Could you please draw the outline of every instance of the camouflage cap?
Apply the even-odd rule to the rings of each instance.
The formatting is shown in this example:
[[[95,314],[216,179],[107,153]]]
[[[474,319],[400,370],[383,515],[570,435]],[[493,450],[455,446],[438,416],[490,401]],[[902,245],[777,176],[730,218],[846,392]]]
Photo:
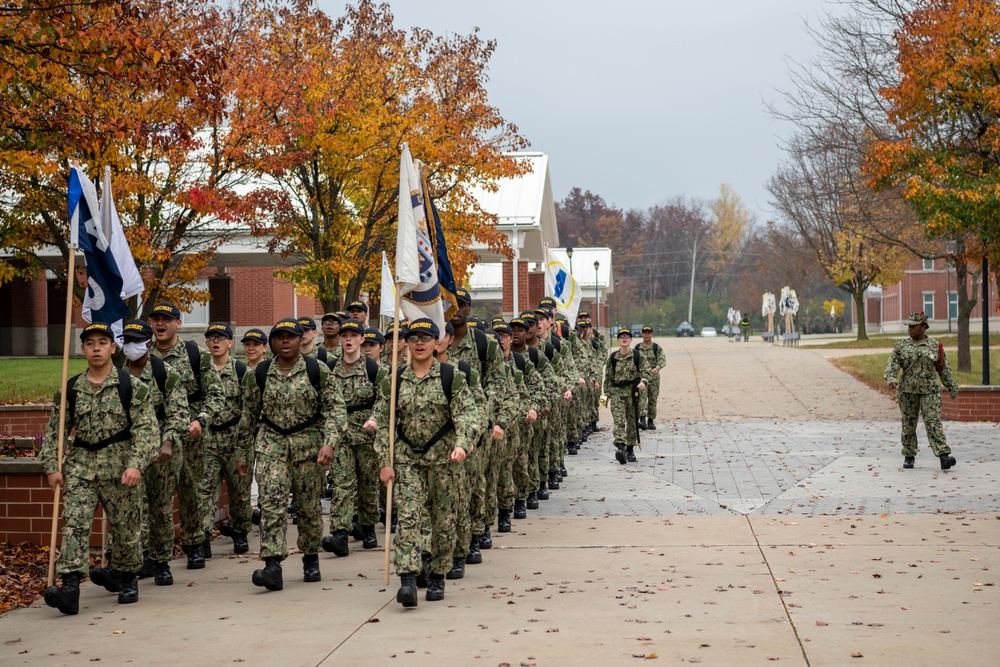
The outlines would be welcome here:
[[[928,319],[925,313],[922,311],[920,312],[915,312],[910,314],[907,324],[909,326],[916,326],[921,324],[928,325]]]

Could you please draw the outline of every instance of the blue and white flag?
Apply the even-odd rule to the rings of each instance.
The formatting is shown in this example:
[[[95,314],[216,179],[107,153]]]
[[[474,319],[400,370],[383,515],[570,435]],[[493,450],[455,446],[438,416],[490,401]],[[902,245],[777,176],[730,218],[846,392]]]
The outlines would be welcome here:
[[[582,299],[582,292],[568,268],[560,261],[553,257],[546,246],[545,293],[556,301],[558,311],[565,315],[571,327],[575,325]]]
[[[113,202],[110,183],[110,174],[106,171],[101,203],[99,205],[95,185],[79,167],[72,167],[69,178],[68,201],[72,246],[80,248],[85,254],[88,285],[84,296],[82,316],[86,322],[101,321],[112,325],[116,334],[120,334],[122,320],[131,316],[131,311],[124,300],[142,293],[144,285],[131,253]]]
[[[396,280],[402,311],[408,319],[429,318],[437,324],[443,337],[445,330],[444,308],[438,280],[438,272],[434,257],[434,247],[428,228],[424,211],[419,174],[412,160],[407,143],[403,143],[400,170],[399,207],[396,265]]]
[[[447,250],[447,246],[442,223],[433,199],[427,192],[426,199],[429,209],[431,219],[434,225],[435,246],[438,271],[438,280],[445,312],[445,317],[449,319],[458,309],[458,303],[455,294],[457,287]]]

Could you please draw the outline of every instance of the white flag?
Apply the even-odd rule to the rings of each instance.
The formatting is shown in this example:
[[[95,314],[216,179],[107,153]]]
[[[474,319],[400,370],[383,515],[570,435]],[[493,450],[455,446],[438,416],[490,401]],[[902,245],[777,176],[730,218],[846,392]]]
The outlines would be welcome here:
[[[419,222],[424,220],[422,193],[407,143],[403,143],[402,147],[400,167],[398,202],[398,227],[396,249],[395,282],[399,287],[399,295],[404,295],[420,285],[420,259],[417,244],[417,227]]]
[[[582,298],[582,292],[568,268],[546,251],[545,289],[545,293],[553,298],[556,302],[558,310],[566,316],[571,328],[575,325]]]
[[[836,317],[835,308],[833,304],[831,304],[831,309],[830,314],[831,318],[835,318]]]
[[[393,279],[392,272],[388,262],[386,253],[383,250],[382,255],[381,290],[380,299],[380,315],[391,320],[395,314],[395,286]]]

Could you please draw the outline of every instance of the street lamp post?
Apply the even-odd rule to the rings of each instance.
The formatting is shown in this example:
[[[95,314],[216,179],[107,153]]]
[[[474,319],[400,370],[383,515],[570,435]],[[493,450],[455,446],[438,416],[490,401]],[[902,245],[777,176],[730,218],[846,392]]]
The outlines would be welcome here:
[[[573,275],[572,258],[574,251],[573,247],[566,247],[566,253],[569,263],[569,267],[571,276]]]
[[[619,308],[618,293],[619,291],[620,279],[615,279],[614,285],[615,285],[614,315],[614,318],[621,319],[621,314]]]
[[[594,264],[595,274],[595,299],[596,321],[598,331],[600,328],[600,315],[599,292],[599,275],[598,273],[600,262],[595,260]]]

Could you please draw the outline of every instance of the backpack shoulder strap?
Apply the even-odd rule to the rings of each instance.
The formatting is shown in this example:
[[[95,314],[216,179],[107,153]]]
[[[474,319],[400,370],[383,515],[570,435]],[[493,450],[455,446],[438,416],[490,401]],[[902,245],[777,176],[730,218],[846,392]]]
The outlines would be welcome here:
[[[166,393],[166,383],[167,377],[165,365],[161,358],[150,355],[148,358],[151,365],[151,371],[154,379],[162,395],[165,397]]]
[[[640,363],[641,358],[640,351],[637,346],[633,351],[633,360],[637,374],[638,372],[639,374],[641,366]]]
[[[450,364],[446,363],[441,365],[441,378],[442,388],[449,404],[452,402],[452,395],[453,385],[455,381],[455,367]],[[471,365],[465,361],[458,361],[459,370],[468,375],[471,370]]]
[[[317,353],[316,357],[318,360],[329,364],[328,353],[326,349],[322,345],[317,348]]]
[[[658,355],[660,349],[657,343],[653,342],[652,346],[654,353],[654,355]]]
[[[261,398],[263,398],[265,389],[267,373],[272,359],[267,359],[257,365],[254,370],[256,383],[260,392]]]
[[[238,381],[241,386],[247,370],[247,365],[241,361],[235,360],[234,363]]]
[[[539,360],[539,356],[537,348],[532,347],[528,346],[527,349],[528,355],[533,364],[537,365]]]
[[[66,392],[68,412],[68,416],[71,421],[75,416],[75,409],[77,394],[75,387],[77,381],[81,374],[79,374],[72,377],[67,381]]]
[[[485,365],[487,360],[488,338],[485,333],[475,327],[472,327],[473,336],[477,349],[478,357],[482,366],[485,371]]]
[[[609,358],[612,368],[612,374],[616,374],[617,362],[617,358],[616,356],[617,350],[610,354]]]
[[[196,381],[200,385],[201,371],[201,353],[199,347],[194,341],[186,340],[184,344],[187,352],[190,365]]]
[[[523,372],[526,366],[526,362],[523,355],[515,352],[512,352],[516,368]]]
[[[320,374],[319,361],[311,356],[303,356],[309,380],[314,389],[319,393],[320,391]]]
[[[370,383],[375,385],[379,369],[378,363],[372,358],[365,355],[366,370]]]
[[[131,411],[130,409],[132,404],[133,390],[132,376],[125,368],[118,368],[118,392],[121,404],[125,412],[129,429],[132,424]]]

